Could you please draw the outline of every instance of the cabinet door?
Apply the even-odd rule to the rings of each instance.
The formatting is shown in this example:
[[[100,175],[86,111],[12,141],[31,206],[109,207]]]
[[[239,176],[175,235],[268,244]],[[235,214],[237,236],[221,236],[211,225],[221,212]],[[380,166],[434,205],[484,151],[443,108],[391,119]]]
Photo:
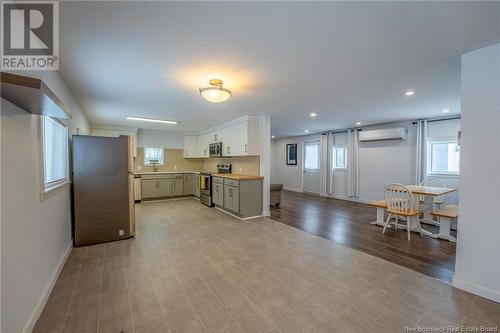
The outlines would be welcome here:
[[[232,205],[231,188],[228,186],[224,186],[223,189],[223,206],[225,209],[232,210]]]
[[[153,198],[158,197],[158,193],[159,193],[157,185],[158,181],[154,180],[142,180],[141,183],[142,194],[142,198]]]
[[[163,179],[156,181],[158,188],[158,197],[163,197],[172,196],[172,180],[170,179]]]
[[[199,175],[195,175],[194,178],[194,194],[196,197],[200,197],[200,177]]]
[[[212,192],[213,197],[212,199],[213,203],[219,206],[223,206],[223,186],[224,185],[215,183],[214,185],[213,183],[213,194]]]
[[[174,196],[184,195],[184,180],[179,178],[175,179],[173,179],[172,191]]]
[[[195,193],[194,192],[194,184],[193,179],[194,181],[194,175],[192,174],[185,174],[184,177],[184,194],[186,195]]]
[[[235,187],[231,187],[232,206],[232,210],[237,213],[239,213],[239,188]]]

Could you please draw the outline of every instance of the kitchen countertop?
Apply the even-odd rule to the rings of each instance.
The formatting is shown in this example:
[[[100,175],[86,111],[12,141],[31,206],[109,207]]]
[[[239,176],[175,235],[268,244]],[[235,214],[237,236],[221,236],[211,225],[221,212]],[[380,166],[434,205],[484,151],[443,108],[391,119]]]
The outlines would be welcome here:
[[[211,175],[215,177],[226,178],[236,180],[257,180],[265,178],[263,176],[253,175],[233,174],[224,174],[212,173]]]
[[[150,171],[147,171],[143,172],[135,172],[134,175],[139,176],[144,175],[163,174],[200,174],[200,172],[196,171],[160,171],[156,172]]]

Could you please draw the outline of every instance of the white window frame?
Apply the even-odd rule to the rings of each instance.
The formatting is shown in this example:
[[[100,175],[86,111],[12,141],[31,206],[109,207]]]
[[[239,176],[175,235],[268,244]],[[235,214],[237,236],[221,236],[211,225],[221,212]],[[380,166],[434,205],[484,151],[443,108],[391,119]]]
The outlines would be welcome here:
[[[433,176],[446,177],[455,178],[460,176],[460,163],[459,166],[459,171],[457,172],[436,171],[432,171],[432,148],[433,144],[446,143],[454,143],[458,145],[458,141],[457,137],[441,137],[437,138],[428,138],[427,151],[426,155],[427,165],[427,176]]]
[[[340,171],[343,170],[347,170],[348,166],[347,155],[347,147],[342,147],[338,146],[340,147],[333,147],[332,150],[332,170]],[[342,167],[338,167],[336,166],[336,162],[337,150],[341,150],[339,149],[343,149],[344,153],[344,157],[345,165]]]
[[[67,124],[57,118],[45,116],[41,116],[39,122],[39,151],[40,189],[40,200],[43,201],[56,193],[69,187],[70,164],[69,161],[69,129]],[[66,177],[49,183],[46,182],[45,163],[45,137],[44,133],[45,127],[45,122],[48,117],[63,127],[65,131],[66,159]]]
[[[144,147],[144,151],[143,162],[145,166],[152,166],[152,164],[146,162],[146,149],[157,149],[161,150],[162,157],[161,160],[161,164],[160,162],[157,164],[163,166],[165,162],[165,155],[164,148],[158,147]]]

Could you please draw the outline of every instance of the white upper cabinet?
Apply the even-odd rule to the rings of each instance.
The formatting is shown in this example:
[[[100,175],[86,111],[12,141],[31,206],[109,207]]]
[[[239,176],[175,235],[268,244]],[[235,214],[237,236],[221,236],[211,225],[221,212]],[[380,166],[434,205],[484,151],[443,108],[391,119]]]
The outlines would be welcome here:
[[[185,136],[184,141],[184,157],[189,158],[197,158],[209,157],[209,145],[212,143],[222,142],[222,146],[223,156],[256,156],[260,155],[259,126],[258,118],[254,117],[246,116],[245,117],[223,124],[212,129],[208,129],[198,136]]]
[[[188,135],[184,137],[184,152],[183,154],[185,158],[193,158],[200,157],[200,153],[199,149],[200,149],[199,141],[199,137],[196,135]]]

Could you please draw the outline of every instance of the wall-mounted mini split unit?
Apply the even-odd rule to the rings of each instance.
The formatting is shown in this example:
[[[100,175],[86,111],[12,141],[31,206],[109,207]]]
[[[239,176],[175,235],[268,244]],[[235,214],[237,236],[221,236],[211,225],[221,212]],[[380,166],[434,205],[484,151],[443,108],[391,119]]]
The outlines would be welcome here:
[[[402,127],[400,128],[392,128],[388,129],[360,131],[359,134],[359,141],[364,142],[370,141],[391,140],[407,140],[408,131],[406,127]]]

